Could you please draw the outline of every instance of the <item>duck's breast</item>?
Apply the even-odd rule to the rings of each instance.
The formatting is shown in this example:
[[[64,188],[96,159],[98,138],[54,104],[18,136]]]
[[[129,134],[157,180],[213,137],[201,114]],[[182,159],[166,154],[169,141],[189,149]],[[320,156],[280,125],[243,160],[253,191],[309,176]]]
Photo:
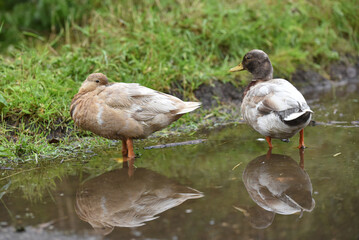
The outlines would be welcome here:
[[[76,125],[85,130],[90,131],[100,136],[110,139],[122,139],[126,137],[137,137],[143,135],[143,128],[141,123],[131,118],[131,114],[124,108],[114,108],[109,106],[100,95],[93,95],[89,94],[88,96],[84,96],[76,100],[72,105],[72,116],[74,120]]]

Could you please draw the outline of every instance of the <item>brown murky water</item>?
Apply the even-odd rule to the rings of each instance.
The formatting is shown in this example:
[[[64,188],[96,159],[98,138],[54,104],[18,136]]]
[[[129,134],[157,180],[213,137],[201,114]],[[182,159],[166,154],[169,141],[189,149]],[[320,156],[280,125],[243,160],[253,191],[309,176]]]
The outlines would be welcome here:
[[[316,101],[309,102],[315,111],[316,126],[307,127],[305,133],[307,149],[303,152],[296,149],[298,136],[292,138],[289,144],[274,139],[272,153],[268,152],[266,142],[255,132],[245,125],[232,126],[189,137],[185,136],[168,139],[155,139],[137,142],[137,153],[141,155],[130,169],[120,162],[121,152],[116,148],[110,148],[87,159],[68,161],[21,173],[0,182],[0,239],[194,239],[359,239],[359,96],[358,91],[333,92]],[[161,149],[144,150],[143,147],[161,143],[183,141],[197,138],[208,138],[205,143]]]

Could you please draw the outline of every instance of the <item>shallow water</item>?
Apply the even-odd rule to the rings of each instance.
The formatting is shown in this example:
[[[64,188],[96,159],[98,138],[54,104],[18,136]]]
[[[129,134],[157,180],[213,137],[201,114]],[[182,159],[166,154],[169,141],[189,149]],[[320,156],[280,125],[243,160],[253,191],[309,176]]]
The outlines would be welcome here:
[[[261,136],[243,124],[213,130],[193,136],[185,136],[137,141],[135,145],[140,156],[132,167],[122,163],[120,147],[111,147],[84,159],[65,161],[61,164],[56,163],[36,169],[29,169],[0,182],[0,239],[102,239],[105,235],[105,239],[359,239],[359,137],[359,96],[358,91],[342,91],[337,90],[322,96],[320,101],[311,99],[310,104],[315,112],[316,125],[307,127],[305,131],[305,142],[308,147],[303,153],[297,149],[298,136],[293,137],[290,143],[273,140],[273,149],[271,154]],[[161,143],[185,141],[199,138],[208,140],[201,144],[159,149],[144,150],[143,147]]]

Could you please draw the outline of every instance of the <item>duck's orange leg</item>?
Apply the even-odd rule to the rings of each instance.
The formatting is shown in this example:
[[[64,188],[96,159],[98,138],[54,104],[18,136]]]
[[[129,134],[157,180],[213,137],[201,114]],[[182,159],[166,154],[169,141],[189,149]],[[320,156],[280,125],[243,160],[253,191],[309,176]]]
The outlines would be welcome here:
[[[271,137],[267,137],[269,136],[265,137],[266,140],[269,146],[269,148],[272,148],[271,139]]]
[[[126,142],[128,151],[128,158],[133,159],[135,158],[135,155],[133,147],[133,140],[131,138],[127,138]]]
[[[299,146],[298,147],[299,149],[303,149],[306,148],[304,142],[304,129],[303,129],[301,130],[300,131]]]
[[[126,140],[122,140],[122,155],[123,157],[127,157],[128,153],[127,145]]]

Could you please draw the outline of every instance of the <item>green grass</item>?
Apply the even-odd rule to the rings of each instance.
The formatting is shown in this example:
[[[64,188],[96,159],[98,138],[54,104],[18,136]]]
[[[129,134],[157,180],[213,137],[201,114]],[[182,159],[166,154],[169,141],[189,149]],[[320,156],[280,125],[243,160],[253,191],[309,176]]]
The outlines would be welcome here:
[[[64,0],[55,2],[47,0],[9,2],[0,0],[0,48],[2,52],[0,56],[0,104],[1,114],[0,141],[2,148],[0,154],[15,159],[32,158],[37,155],[46,155],[54,152],[55,148],[48,145],[45,137],[47,132],[52,129],[64,128],[73,129],[73,124],[69,115],[69,106],[72,98],[87,75],[93,72],[103,72],[113,81],[136,82],[158,90],[168,92],[172,89],[180,92],[185,100],[195,100],[193,91],[203,83],[209,83],[213,80],[230,81],[236,85],[241,84],[237,75],[228,75],[228,69],[239,62],[247,51],[254,48],[262,49],[269,54],[275,69],[275,75],[289,78],[291,73],[299,66],[323,72],[330,63],[339,59],[349,53],[358,53],[359,8],[356,1],[288,1],[270,0],[254,2],[249,0],[239,1],[184,1],[114,1],[82,0],[74,1]],[[183,124],[196,125],[210,112],[204,112],[189,114],[180,121],[173,125],[177,127]],[[29,147],[24,154],[19,154],[16,148],[22,144]],[[71,137],[61,143],[64,147],[69,144]],[[82,136],[77,130],[71,136]],[[222,115],[216,110],[214,115]]]

